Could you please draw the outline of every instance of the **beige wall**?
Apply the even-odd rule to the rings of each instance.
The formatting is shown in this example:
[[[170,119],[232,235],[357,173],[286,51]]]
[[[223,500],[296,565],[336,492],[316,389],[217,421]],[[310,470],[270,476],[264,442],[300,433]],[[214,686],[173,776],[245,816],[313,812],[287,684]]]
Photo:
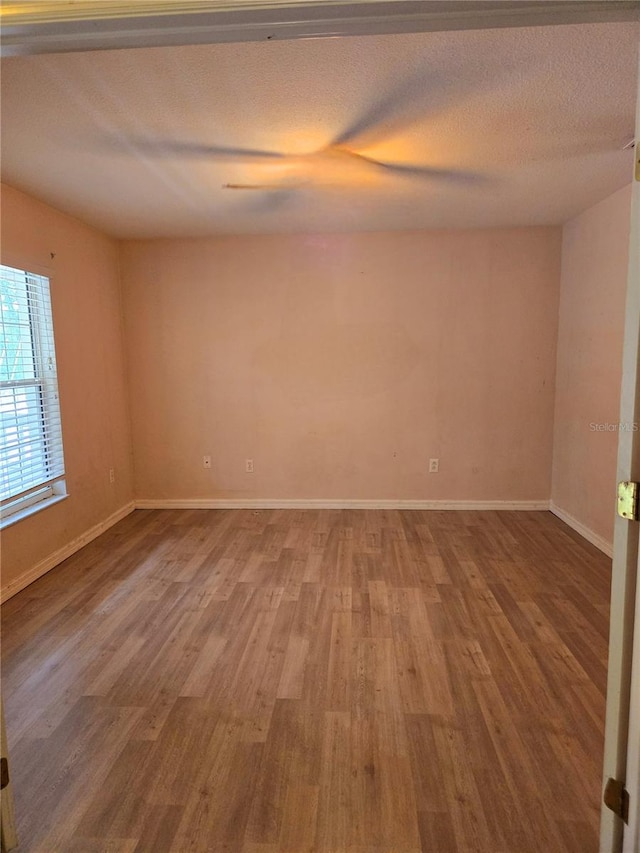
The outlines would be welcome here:
[[[50,277],[58,369],[65,458],[69,497],[60,503],[20,521],[2,531],[2,585],[3,589],[43,560],[113,514],[132,499],[131,450],[123,354],[118,243],[10,187],[2,186],[2,263],[48,273]],[[115,467],[116,483],[109,482],[109,467]]]
[[[137,497],[142,499],[243,498],[549,500],[550,487],[561,230],[542,227],[504,230],[359,234],[310,237],[271,236],[129,242],[123,244],[122,263]],[[440,457],[440,474],[427,474],[429,457]],[[246,458],[254,459],[255,474],[244,473]],[[203,470],[202,455],[212,455],[212,470]]]
[[[611,539],[617,434],[592,430],[590,424],[617,423],[631,189],[623,189],[568,223],[563,230],[546,228],[310,236],[274,236],[128,242],[121,246],[94,230],[9,187],[2,186],[2,262],[46,272],[51,276],[69,499],[4,530],[2,536],[2,589],[127,505],[134,496],[119,279],[122,272],[136,492],[138,499],[298,499],[546,501],[551,493],[555,506],[607,541]],[[440,457],[440,474],[427,474],[429,457]],[[202,468],[202,455],[212,455],[212,470]],[[255,474],[244,472],[246,458],[254,459]],[[116,484],[109,483],[110,467],[116,470]]]
[[[618,424],[625,299],[627,277],[631,192],[631,186],[627,186],[567,223],[563,231],[561,289],[555,412],[552,500],[555,506],[610,544],[613,536],[617,435],[614,431],[595,431],[591,425]]]

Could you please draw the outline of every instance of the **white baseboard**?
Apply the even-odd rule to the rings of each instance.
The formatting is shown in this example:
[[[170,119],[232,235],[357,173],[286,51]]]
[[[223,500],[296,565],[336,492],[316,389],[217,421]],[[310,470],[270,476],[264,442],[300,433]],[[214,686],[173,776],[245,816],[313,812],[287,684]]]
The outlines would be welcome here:
[[[413,500],[391,499],[367,500],[347,499],[223,499],[148,499],[136,500],[135,505],[136,509],[364,509],[471,510],[549,511],[549,500],[531,501],[475,501],[453,500]]]
[[[0,592],[0,602],[4,602],[72,555],[136,509],[134,502],[130,502],[102,521],[92,527],[66,545],[49,555],[38,563],[34,567],[8,583]]]
[[[0,592],[0,602],[4,602],[85,546],[136,509],[372,509],[502,511],[551,511],[564,522],[607,555],[612,556],[612,545],[552,503],[546,500],[526,501],[405,500],[401,499],[360,500],[356,499],[223,499],[146,499],[128,503],[111,515],[42,560],[32,568],[9,583]]]
[[[596,533],[584,525],[574,517],[556,505],[552,501],[550,504],[550,511],[575,531],[609,557],[613,557],[613,544]]]

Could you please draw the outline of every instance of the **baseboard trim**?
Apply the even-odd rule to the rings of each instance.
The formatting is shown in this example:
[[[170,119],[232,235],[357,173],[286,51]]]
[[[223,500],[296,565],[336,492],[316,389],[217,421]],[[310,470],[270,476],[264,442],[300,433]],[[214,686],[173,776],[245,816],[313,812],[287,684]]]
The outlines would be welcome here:
[[[531,501],[503,501],[419,500],[386,499],[375,500],[338,499],[223,499],[140,499],[135,502],[136,509],[362,509],[473,510],[549,511],[549,500]]]
[[[551,502],[550,507],[551,512],[581,536],[608,556],[613,557],[613,544],[594,532],[583,524],[570,514],[556,505],[555,503]]]
[[[49,555],[38,563],[34,567],[7,584],[0,592],[0,603],[4,602],[55,567],[131,513],[136,508],[134,502],[129,502],[105,519],[92,527],[66,545]]]
[[[389,499],[385,500],[325,499],[224,499],[145,499],[127,503],[117,511],[41,561],[31,569],[12,581],[0,590],[0,603],[4,602],[72,555],[131,513],[135,509],[373,509],[503,511],[550,511],[571,528],[609,557],[613,556],[613,545],[580,522],[570,514],[550,501],[511,501],[415,500]]]

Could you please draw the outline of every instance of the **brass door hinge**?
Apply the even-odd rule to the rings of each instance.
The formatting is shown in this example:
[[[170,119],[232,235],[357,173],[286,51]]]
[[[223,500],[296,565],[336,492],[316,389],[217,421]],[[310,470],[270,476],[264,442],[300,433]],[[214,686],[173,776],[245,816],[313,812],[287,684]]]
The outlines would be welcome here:
[[[628,823],[629,811],[629,793],[625,788],[623,783],[610,777],[605,784],[603,800],[605,805],[626,823]]]
[[[618,485],[617,513],[622,517],[629,520],[640,520],[640,484],[636,482],[622,481]]]
[[[8,786],[9,782],[9,776],[8,761],[6,757],[2,757],[0,760],[0,790],[2,790]]]

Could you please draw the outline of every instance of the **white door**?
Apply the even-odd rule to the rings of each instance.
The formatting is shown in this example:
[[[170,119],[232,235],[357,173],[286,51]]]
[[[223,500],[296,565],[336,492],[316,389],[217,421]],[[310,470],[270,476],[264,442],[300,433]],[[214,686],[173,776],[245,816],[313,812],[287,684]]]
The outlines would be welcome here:
[[[11,850],[17,846],[17,842],[13,804],[13,797],[10,783],[5,785],[0,794],[0,848],[3,853]],[[4,710],[1,698],[0,699],[0,758],[8,763],[8,754],[5,727],[4,714]]]
[[[617,516],[615,527],[612,584],[611,617],[603,784],[609,777],[625,782],[629,797],[629,821],[627,825],[609,809],[603,808],[601,826],[600,853],[640,853],[640,586],[637,582],[640,537],[639,524]],[[633,183],[629,272],[626,310],[620,421],[625,427],[619,433],[617,481],[640,481],[640,431],[635,431],[640,422],[640,103],[640,87],[636,120],[636,166]]]
[[[634,640],[630,714],[629,725],[629,736],[627,758],[627,771],[626,786],[629,796],[629,823],[624,829],[624,838],[623,849],[624,853],[638,853],[640,849],[640,584],[637,584],[636,589],[635,631]],[[637,567],[640,575],[640,559]]]

